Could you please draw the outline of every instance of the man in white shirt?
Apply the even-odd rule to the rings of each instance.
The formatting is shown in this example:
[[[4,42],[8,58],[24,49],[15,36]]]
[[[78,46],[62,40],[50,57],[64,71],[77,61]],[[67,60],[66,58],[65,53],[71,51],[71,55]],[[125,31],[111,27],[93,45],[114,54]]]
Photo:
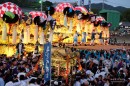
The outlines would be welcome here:
[[[77,75],[76,80],[73,86],[81,86],[80,80],[80,76],[79,78]]]
[[[0,86],[4,86],[5,83],[2,77],[0,77]]]
[[[24,43],[23,45],[22,40],[20,40],[20,41],[16,46],[17,51],[20,56],[24,54]]]
[[[127,79],[129,80],[127,86],[130,86],[130,78]]]

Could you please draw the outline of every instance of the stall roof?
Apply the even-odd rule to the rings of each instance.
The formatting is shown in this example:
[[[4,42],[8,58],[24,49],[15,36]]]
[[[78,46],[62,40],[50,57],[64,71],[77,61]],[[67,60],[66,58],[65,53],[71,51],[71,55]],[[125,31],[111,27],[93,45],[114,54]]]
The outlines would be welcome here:
[[[122,26],[130,26],[130,22],[120,22],[119,25]]]
[[[99,12],[101,13],[116,13],[120,14],[120,12],[119,11],[111,10],[106,10],[104,9]]]

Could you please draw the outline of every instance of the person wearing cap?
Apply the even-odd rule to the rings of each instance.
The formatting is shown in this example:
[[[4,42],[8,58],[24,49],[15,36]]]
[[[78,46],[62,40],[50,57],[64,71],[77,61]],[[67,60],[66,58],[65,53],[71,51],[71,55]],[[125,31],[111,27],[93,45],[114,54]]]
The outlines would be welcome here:
[[[118,64],[119,64],[118,60],[114,60],[116,61],[113,63],[113,68],[118,68]]]

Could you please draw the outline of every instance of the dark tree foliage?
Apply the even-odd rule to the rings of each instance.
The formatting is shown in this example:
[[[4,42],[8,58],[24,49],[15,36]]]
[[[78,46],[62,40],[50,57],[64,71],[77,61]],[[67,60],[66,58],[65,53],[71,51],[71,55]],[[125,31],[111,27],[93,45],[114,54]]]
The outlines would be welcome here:
[[[126,21],[130,22],[130,9],[129,9],[125,11],[124,11],[122,15],[122,21]]]

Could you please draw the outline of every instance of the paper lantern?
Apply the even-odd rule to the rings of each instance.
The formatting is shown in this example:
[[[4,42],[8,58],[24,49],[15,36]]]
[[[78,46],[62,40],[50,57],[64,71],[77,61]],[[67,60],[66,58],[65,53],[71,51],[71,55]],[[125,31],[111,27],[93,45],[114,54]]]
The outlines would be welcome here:
[[[44,44],[44,32],[41,32],[40,37],[40,44]]]
[[[81,32],[81,26],[79,22],[77,25],[76,31],[79,33]]]
[[[13,27],[12,40],[12,44],[16,44],[17,37],[17,33],[16,26]]]
[[[5,22],[2,29],[2,40],[6,40],[7,34],[7,28]]]
[[[28,28],[24,29],[24,43],[27,44],[28,42],[28,38],[27,29]]]
[[[64,19],[64,26],[67,27],[67,18],[65,14]]]
[[[27,27],[27,39],[29,43],[30,41],[30,29],[31,28]]]
[[[37,41],[38,39],[38,25],[35,26],[34,35],[34,40]]]

